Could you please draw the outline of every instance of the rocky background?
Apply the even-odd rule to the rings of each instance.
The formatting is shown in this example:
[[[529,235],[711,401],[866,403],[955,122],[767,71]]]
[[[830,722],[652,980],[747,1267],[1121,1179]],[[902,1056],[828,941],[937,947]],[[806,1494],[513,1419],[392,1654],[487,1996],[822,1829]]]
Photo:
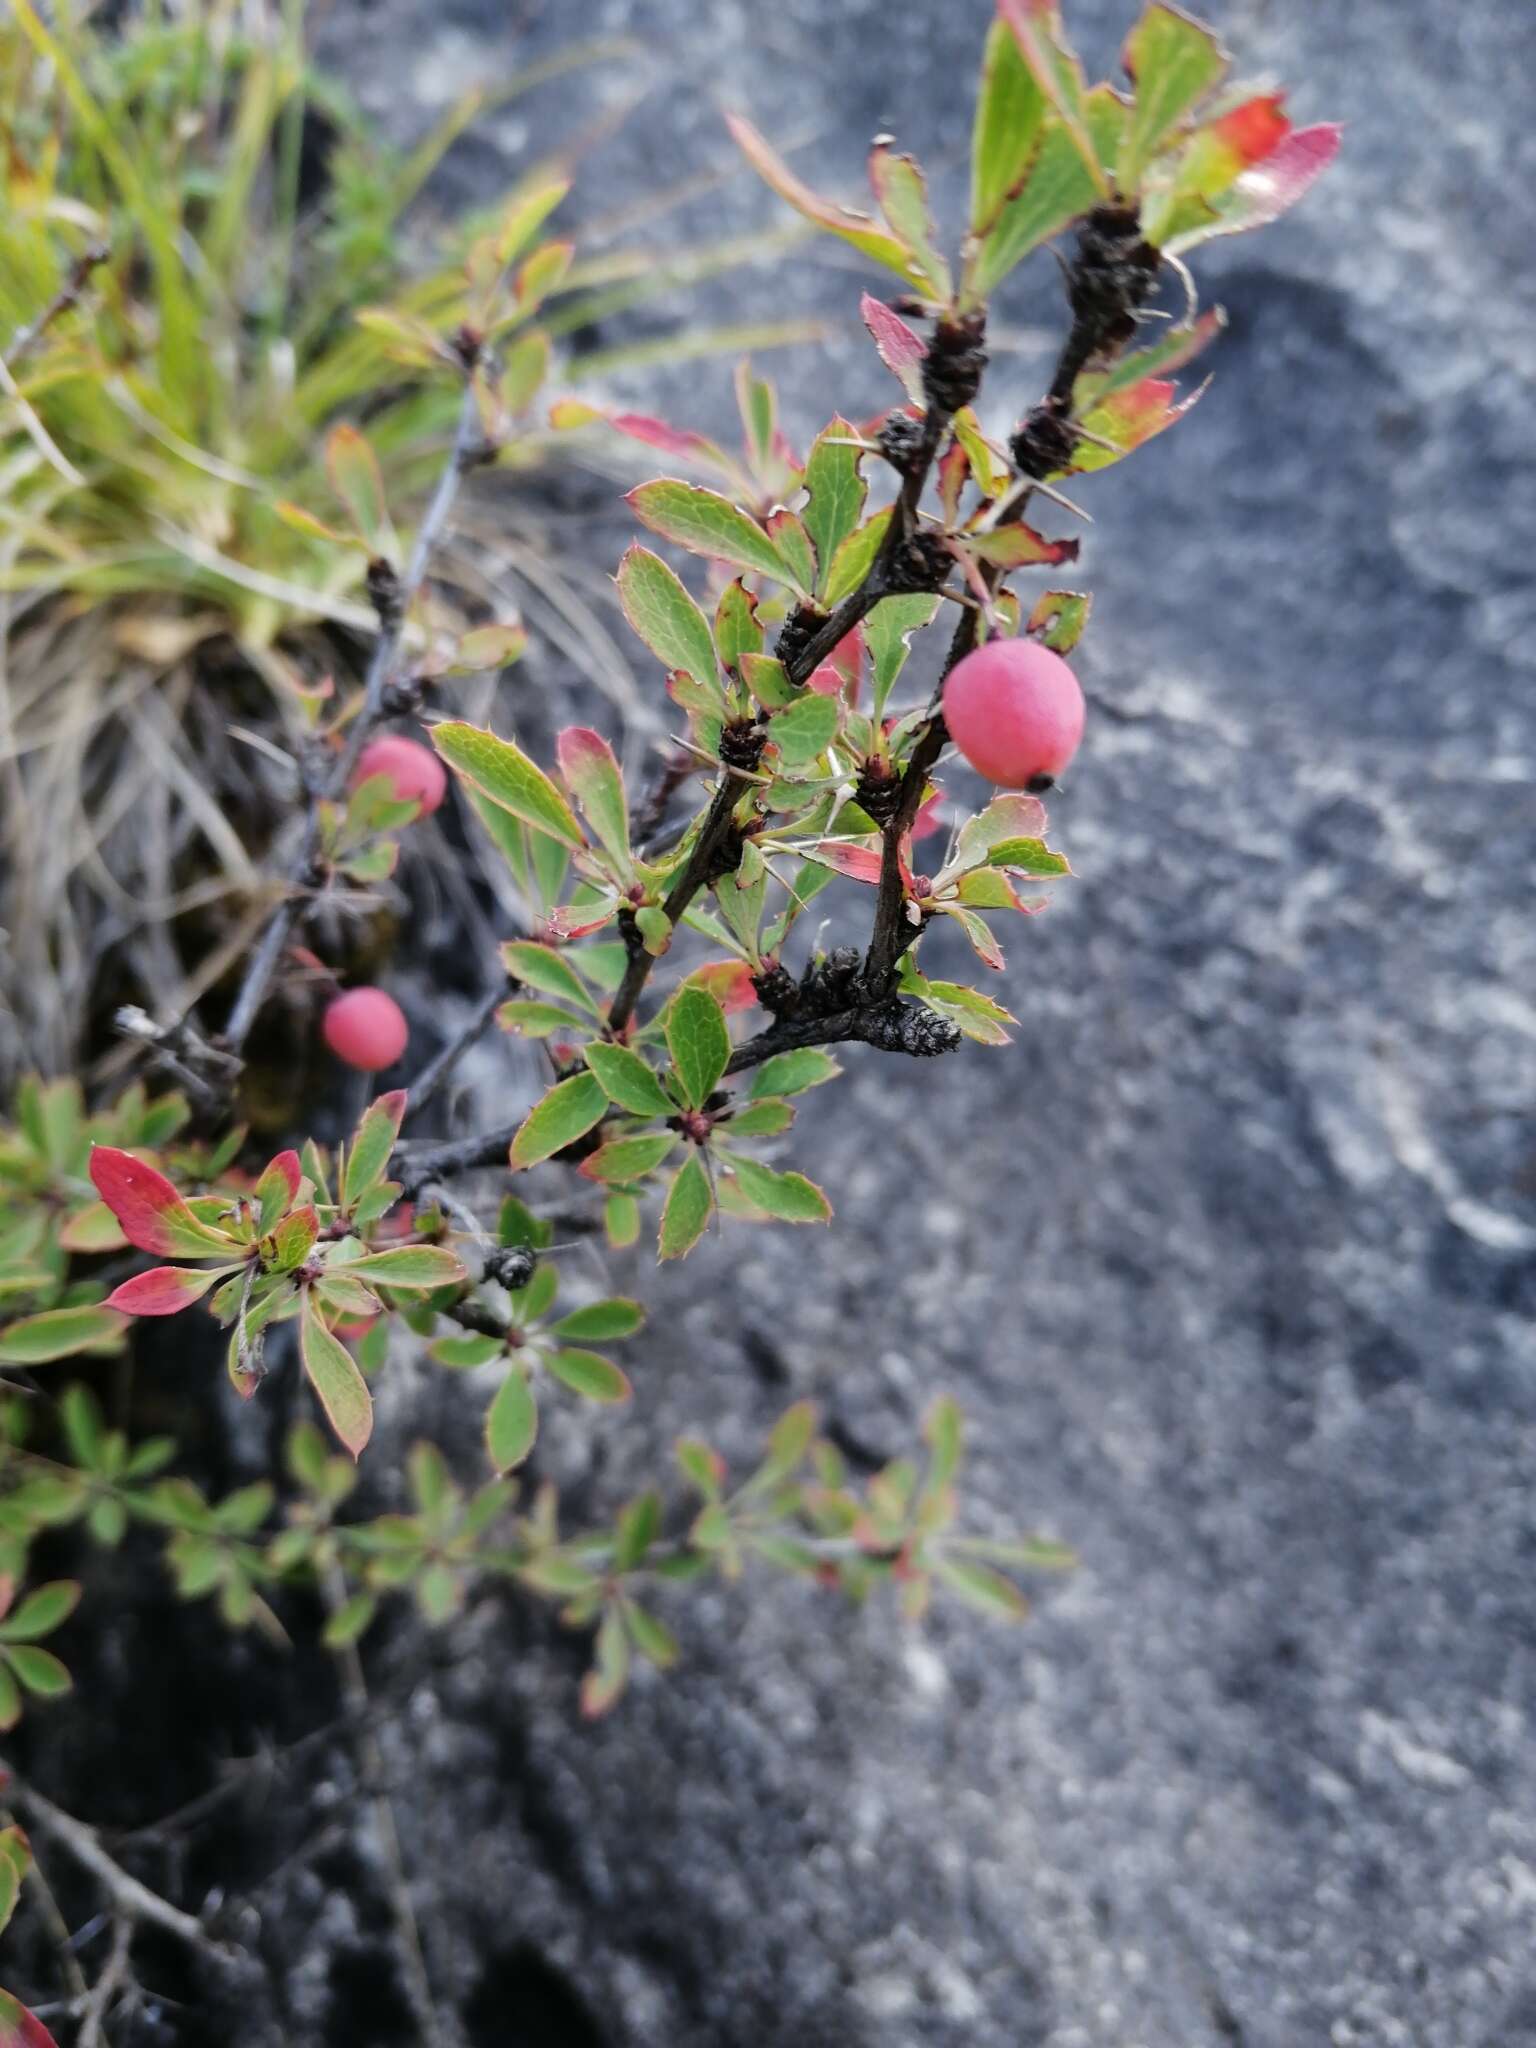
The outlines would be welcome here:
[[[1536,2040],[1536,1505],[1536,1027],[1533,373],[1536,14],[1514,0],[1356,0],[1348,7],[1232,0],[1207,9],[1250,68],[1291,83],[1299,116],[1348,122],[1343,161],[1290,222],[1207,257],[1201,281],[1233,319],[1197,418],[1092,486],[1084,566],[1097,606],[1082,665],[1094,702],[1088,746],[1053,815],[1083,880],[1010,948],[1017,1047],[899,1071],[865,1051],[804,1122],[803,1150],[840,1212],[825,1238],[727,1237],[661,1283],[635,1378],[658,1429],[695,1425],[741,1447],[791,1395],[815,1395],[874,1456],[903,1446],[933,1389],[955,1389],[972,1417],[976,1511],[1067,1538],[1083,1561],[1019,1633],[948,1613],[918,1636],[777,1587],[685,1607],[686,1668],[586,1730],[548,1657],[505,1668],[500,1616],[431,1711],[418,1853],[454,1868],[483,2038],[676,2048],[818,2043],[1038,2048],[1483,2048]],[[814,182],[852,190],[868,136],[889,127],[959,194],[983,1],[862,0],[614,0],[580,10],[580,31],[637,34],[663,82],[583,171],[576,202],[592,219],[709,169],[723,180],[677,218],[699,236],[783,221],[775,201],[729,163],[716,102],[744,104]],[[429,100],[561,44],[574,12],[396,0],[346,11],[345,59],[371,103],[403,122],[402,82]],[[689,318],[826,317],[829,341],[773,358],[793,433],[890,397],[855,315],[858,266],[814,245],[689,297]],[[991,396],[999,425],[1031,396],[1060,318],[1046,257],[1015,276],[999,309]],[[706,362],[616,386],[686,424],[726,425],[728,371]],[[463,194],[492,186],[552,118],[557,94],[523,101],[453,166]],[[499,1993],[536,1986],[535,1951],[589,2015],[539,2035]],[[1089,62],[1107,69],[1130,13],[1120,0],[1074,0],[1069,20]],[[486,1729],[465,1814],[463,1724]],[[612,1484],[646,1460],[615,1430]]]
[[[919,1633],[776,1583],[676,1601],[686,1661],[594,1730],[574,1715],[574,1651],[494,1603],[474,1611],[434,1669],[378,1667],[402,1712],[389,1737],[434,1972],[475,2044],[591,2048],[1505,2048],[1536,2041],[1536,1334],[1536,800],[1536,465],[1533,454],[1536,13],[1522,0],[1208,0],[1245,66],[1292,83],[1299,118],[1348,121],[1343,161],[1293,219],[1200,264],[1232,318],[1197,417],[1083,491],[1094,516],[1081,567],[1097,601],[1080,668],[1093,699],[1088,744],[1052,815],[1082,880],[1010,944],[1016,1047],[901,1069],[860,1048],[802,1124],[798,1156],[839,1210],[830,1234],[728,1234],[658,1281],[641,1258],[615,1276],[650,1293],[653,1325],[632,1353],[636,1416],[550,1445],[575,1490],[620,1500],[687,1427],[744,1456],[790,1398],[814,1395],[872,1460],[906,1446],[933,1391],[953,1389],[971,1416],[973,1513],[1068,1540],[1082,1559],[1017,1632],[947,1609]],[[783,221],[776,202],[730,162],[716,101],[745,105],[814,182],[851,191],[869,135],[890,127],[958,194],[985,0],[612,0],[580,8],[489,0],[337,0],[326,34],[365,99],[406,134],[474,78],[492,82],[579,32],[638,36],[651,92],[583,167],[575,210],[596,224],[654,192],[718,174],[656,232],[711,236]],[[285,2042],[409,2041],[366,1871],[311,1856],[268,1892],[263,1938],[283,1962]],[[829,340],[773,358],[792,434],[888,403],[891,390],[857,322],[858,264],[811,244],[614,330],[818,314]],[[443,202],[490,195],[519,160],[644,79],[640,62],[517,102],[450,162]],[[998,314],[990,395],[998,426],[1034,396],[1061,317],[1053,265],[1041,257],[1012,280]],[[611,389],[689,425],[726,426],[730,365],[707,361],[630,376]],[[1073,33],[1101,72],[1131,15],[1128,0],[1072,0]],[[623,522],[559,501],[548,530],[619,556]],[[202,1714],[261,1709],[235,1681]]]

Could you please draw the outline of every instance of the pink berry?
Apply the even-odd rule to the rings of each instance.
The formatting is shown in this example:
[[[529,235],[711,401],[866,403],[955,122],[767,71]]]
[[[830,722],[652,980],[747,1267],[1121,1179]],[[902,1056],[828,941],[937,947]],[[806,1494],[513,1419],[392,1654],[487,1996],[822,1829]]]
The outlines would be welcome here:
[[[352,787],[374,776],[388,775],[397,801],[419,801],[424,816],[435,812],[444,800],[447,784],[446,769],[437,755],[423,744],[404,735],[390,734],[373,738],[361,751],[352,779]]]
[[[409,1035],[405,1016],[393,998],[378,988],[365,986],[347,990],[332,1000],[323,1014],[322,1029],[325,1042],[336,1056],[349,1065],[368,1073],[391,1067],[404,1053]]]
[[[960,661],[947,679],[942,706],[949,733],[961,755],[984,777],[1003,788],[1049,787],[1072,760],[1083,734],[1085,708],[1081,689],[1071,669],[1058,655],[1034,641],[1014,638],[992,641]]]

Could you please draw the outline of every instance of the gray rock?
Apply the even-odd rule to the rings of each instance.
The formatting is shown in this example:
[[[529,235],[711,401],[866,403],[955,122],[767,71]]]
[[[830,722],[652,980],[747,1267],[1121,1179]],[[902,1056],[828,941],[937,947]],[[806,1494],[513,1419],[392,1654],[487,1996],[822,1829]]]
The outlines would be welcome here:
[[[454,1934],[435,1965],[463,1990],[475,2039],[676,2048],[1232,2048],[1509,2048],[1536,2040],[1536,1619],[1531,1461],[1536,1442],[1536,1030],[1533,373],[1536,12],[1491,1],[1359,0],[1347,8],[1233,2],[1213,10],[1247,61],[1292,83],[1301,117],[1349,121],[1343,161],[1293,219],[1199,266],[1233,317],[1197,418],[1085,491],[1095,615],[1082,663],[1096,715],[1054,822],[1083,879],[1010,944],[1017,1045],[913,1068],[856,1051],[795,1145],[840,1211],[825,1237],[727,1235],[661,1278],[634,1261],[655,1312],[636,1357],[637,1413],[557,1450],[581,1490],[621,1499],[686,1426],[743,1455],[789,1397],[813,1394],[880,1455],[908,1441],[933,1390],[953,1389],[971,1416],[973,1513],[1067,1539],[1083,1560],[1018,1633],[945,1611],[920,1633],[776,1584],[676,1601],[686,1663],[593,1730],[574,1719],[573,1666],[540,1637],[514,1656],[504,1608],[479,1609],[453,1670],[419,1685],[409,1740],[408,1856]],[[958,192],[982,4],[605,0],[579,26],[637,32],[668,81],[595,156],[578,198],[591,216],[727,161],[712,94],[801,139],[808,174],[852,188],[866,135],[890,125]],[[815,245],[640,321],[823,314],[827,344],[774,358],[794,433],[890,397],[855,317],[859,266]],[[413,128],[402,76],[431,96],[558,46],[574,15],[548,7],[518,43],[488,0],[347,7],[336,38],[365,96]],[[1046,258],[1008,287],[990,390],[999,424],[1029,401],[1060,315]],[[579,92],[526,100],[447,173],[446,198],[487,192]],[[616,384],[688,424],[726,424],[729,372],[706,362]],[[780,219],[775,203],[740,173],[678,215],[698,235]],[[1130,8],[1076,0],[1079,41],[1104,65]]]

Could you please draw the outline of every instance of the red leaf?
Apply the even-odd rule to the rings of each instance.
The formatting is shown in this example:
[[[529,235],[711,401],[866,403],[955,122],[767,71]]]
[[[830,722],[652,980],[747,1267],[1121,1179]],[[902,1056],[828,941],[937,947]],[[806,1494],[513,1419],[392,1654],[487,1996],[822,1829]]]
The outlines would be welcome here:
[[[835,696],[842,692],[850,704],[857,704],[865,644],[862,624],[856,624],[834,648],[829,656],[810,676],[807,687],[819,694]]]
[[[270,1175],[280,1175],[287,1188],[289,1206],[296,1198],[302,1174],[298,1152],[288,1150],[273,1158],[268,1164],[261,1177],[263,1181]]]
[[[89,1171],[97,1191],[116,1217],[127,1239],[140,1249],[161,1255],[203,1257],[231,1248],[228,1235],[200,1224],[167,1178],[128,1152],[98,1144],[91,1153]]]
[[[1236,158],[1238,169],[1244,169],[1270,156],[1291,132],[1291,125],[1283,110],[1283,94],[1258,95],[1232,109],[1210,125],[1211,137]]]
[[[921,406],[925,402],[921,366],[929,351],[920,336],[883,303],[866,292],[860,300],[861,315],[874,341],[882,362],[895,375],[914,404]]]
[[[847,877],[871,886],[878,885],[881,873],[882,859],[879,849],[824,840],[817,848],[817,857]]]
[[[166,1316],[176,1314],[200,1299],[213,1284],[234,1268],[228,1267],[199,1269],[162,1266],[137,1275],[121,1284],[106,1300],[107,1307],[135,1316]]]
[[[688,983],[702,986],[712,995],[727,1015],[754,1006],[759,999],[751,977],[751,971],[745,962],[721,961],[704,964],[686,977]]]

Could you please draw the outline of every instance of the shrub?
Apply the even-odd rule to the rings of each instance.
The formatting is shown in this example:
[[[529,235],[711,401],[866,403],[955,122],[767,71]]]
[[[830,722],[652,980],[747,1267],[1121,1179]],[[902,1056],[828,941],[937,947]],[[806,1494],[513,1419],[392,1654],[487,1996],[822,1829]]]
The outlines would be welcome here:
[[[503,945],[499,1025],[544,1047],[548,1090],[504,1129],[402,1139],[405,1115],[431,1104],[466,1035],[409,1088],[387,1088],[334,1151],[306,1136],[259,1167],[228,1120],[248,1036],[279,978],[320,967],[293,942],[315,905],[386,873],[420,806],[391,777],[356,770],[390,722],[420,719],[444,679],[506,656],[507,642],[420,624],[424,578],[465,474],[504,445],[524,315],[566,255],[520,254],[533,223],[521,215],[472,260],[473,286],[427,334],[415,309],[368,323],[411,360],[426,405],[458,407],[452,452],[408,551],[396,540],[378,428],[336,427],[289,532],[357,548],[378,628],[366,675],[316,715],[319,766],[280,903],[248,955],[221,1027],[134,1022],[151,1062],[180,1076],[181,1092],[151,1101],[138,1086],[93,1114],[73,1081],[27,1085],[0,1154],[0,1278],[10,1302],[0,1360],[27,1369],[128,1344],[133,1324],[205,1306],[226,1330],[229,1383],[246,1400],[295,1352],[327,1427],[303,1419],[288,1435],[285,1470],[216,1500],[172,1466],[174,1447],[109,1429],[84,1385],[50,1409],[11,1400],[0,1572],[19,1586],[38,1536],[72,1522],[112,1545],[137,1523],[163,1532],[177,1589],[241,1628],[314,1589],[330,1647],[349,1657],[383,1601],[409,1594],[428,1623],[452,1616],[474,1578],[508,1580],[593,1636],[583,1710],[612,1708],[636,1660],[672,1664],[669,1589],[755,1562],[861,1598],[887,1583],[914,1617],[937,1590],[1004,1617],[1025,1611],[1019,1579],[1067,1560],[1055,1543],[969,1534],[960,1515],[961,1418],[951,1397],[934,1401],[919,1449],[858,1484],[804,1402],[779,1421],[755,1470],[735,1475],[705,1442],[678,1443],[674,1490],[648,1489],[593,1529],[563,1531],[551,1488],[517,1489],[551,1402],[628,1403],[632,1386],[614,1354],[644,1320],[626,1297],[559,1304],[551,1218],[522,1197],[573,1173],[600,1190],[611,1245],[652,1235],[662,1261],[695,1253],[709,1226],[824,1225],[829,1196],[782,1158],[801,1097],[838,1079],[837,1046],[924,1058],[1007,1044],[1012,1017],[993,994],[925,972],[924,939],[946,919],[989,971],[1003,967],[997,923],[1041,910],[1071,877],[1038,793],[1010,790],[956,821],[934,872],[918,872],[913,844],[945,749],[944,679],[1042,665],[1014,651],[1070,652],[1088,624],[1088,594],[1055,584],[1024,598],[1014,577],[1077,562],[1066,484],[1117,463],[1190,411],[1172,381],[1218,334],[1220,313],[1199,313],[1182,255],[1206,239],[1272,220],[1331,158],[1336,130],[1291,130],[1278,97],[1228,87],[1226,57],[1208,31],[1154,0],[1126,43],[1133,96],[1085,83],[1050,5],[1001,0],[983,57],[967,229],[955,268],[930,217],[919,167],[881,142],[869,161],[878,219],[809,192],[744,119],[732,125],[749,160],[792,206],[899,281],[890,302],[864,294],[862,317],[901,394],[876,421],[829,420],[801,459],[778,428],[772,387],[744,370],[740,452],[650,418],[560,400],[552,424],[608,428],[659,449],[691,474],[642,483],[628,501],[650,536],[707,564],[704,602],[661,554],[637,542],[619,564],[619,598],[687,730],[635,806],[606,737],[568,726],[545,766],[508,735],[431,712],[431,741],[530,908],[530,925]],[[483,1405],[483,1467],[457,1474],[433,1442],[411,1452],[404,1511],[363,1512],[357,1482],[395,1332],[420,1344]],[[1067,327],[1047,389],[1001,446],[979,418],[988,301],[1026,254],[1069,234]],[[74,1604],[67,1580],[36,1588],[0,1627],[0,1722],[69,1681],[38,1643]],[[871,892],[863,946],[800,945],[806,908],[842,878]],[[948,644],[933,692],[902,695],[909,644],[942,618]],[[490,1210],[455,1189],[488,1166],[513,1176]],[[1160,295],[1176,317],[1143,340]],[[680,795],[698,784],[692,815],[671,823]]]

